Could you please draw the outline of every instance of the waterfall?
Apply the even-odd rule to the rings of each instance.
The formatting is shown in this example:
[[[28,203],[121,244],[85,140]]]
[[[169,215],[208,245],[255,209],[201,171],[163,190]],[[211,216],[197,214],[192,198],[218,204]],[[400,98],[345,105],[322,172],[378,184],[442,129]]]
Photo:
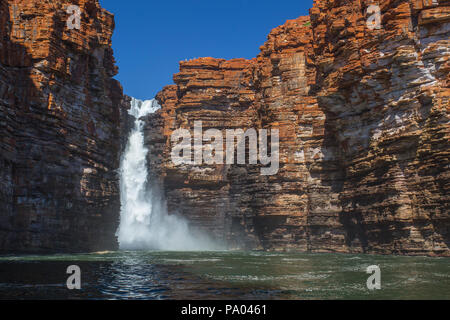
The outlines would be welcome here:
[[[130,113],[135,119],[134,127],[129,135],[128,142],[121,160],[120,175],[121,207],[121,219],[119,228],[117,232],[120,248],[124,250],[157,250],[180,251],[211,250],[217,246],[205,235],[192,232],[186,220],[176,215],[169,215],[165,204],[148,179],[147,155],[148,151],[144,143],[144,122],[141,118],[157,111],[160,107],[155,100],[142,101],[132,98]]]

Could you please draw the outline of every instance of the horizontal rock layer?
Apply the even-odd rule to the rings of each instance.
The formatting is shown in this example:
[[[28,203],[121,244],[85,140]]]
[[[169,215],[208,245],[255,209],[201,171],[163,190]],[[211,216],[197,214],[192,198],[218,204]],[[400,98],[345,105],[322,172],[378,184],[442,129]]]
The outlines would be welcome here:
[[[112,78],[117,72],[111,47],[111,38],[114,26],[113,16],[99,6],[97,0],[62,1],[16,0],[1,0],[0,5],[0,229],[0,252],[83,251],[93,251],[115,249],[117,245],[115,234],[119,220],[120,205],[117,169],[119,165],[121,129],[121,118],[126,113],[120,84]],[[81,10],[81,29],[69,29],[66,24],[70,15],[66,11],[70,4],[77,4]]]
[[[449,173],[449,87],[450,17],[448,1],[382,1],[380,5],[382,17],[381,28],[372,30],[367,26],[369,1],[320,0],[315,2],[309,16],[289,21],[271,32],[258,57],[252,60],[237,59],[228,61],[220,59],[203,58],[180,63],[180,72],[174,76],[175,84],[165,88],[156,96],[163,109],[147,119],[147,144],[152,147],[149,155],[150,167],[163,185],[170,212],[179,212],[190,219],[192,226],[207,230],[217,238],[227,241],[230,247],[273,250],[296,250],[316,252],[363,252],[367,253],[450,256]],[[280,130],[280,169],[277,175],[261,176],[260,167],[253,165],[174,165],[171,160],[171,134],[178,128],[192,129],[195,121],[202,121],[204,130],[212,128],[221,130],[225,136],[225,129],[273,128]]]

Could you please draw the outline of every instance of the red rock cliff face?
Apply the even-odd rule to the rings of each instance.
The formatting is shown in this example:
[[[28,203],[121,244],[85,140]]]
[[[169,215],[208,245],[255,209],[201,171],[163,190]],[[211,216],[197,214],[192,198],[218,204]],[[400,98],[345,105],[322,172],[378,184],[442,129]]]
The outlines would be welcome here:
[[[205,58],[181,63],[181,71],[173,77],[177,85],[168,87],[157,96],[164,107],[159,116],[163,118],[164,127],[163,132],[165,142],[160,149],[150,153],[153,159],[155,154],[163,152],[162,169],[167,199],[170,212],[177,212],[189,218],[195,227],[212,232],[223,241],[230,233],[232,215],[239,210],[239,203],[231,190],[230,167],[225,165],[176,166],[172,163],[170,137],[173,131],[181,127],[192,129],[195,121],[202,121],[203,129],[206,130],[211,128],[223,130],[227,129],[255,127],[255,122],[257,118],[257,111],[252,105],[255,93],[251,88],[251,72],[248,68],[252,62],[242,59],[227,61],[220,59]],[[153,119],[147,126],[151,127],[155,124]]]
[[[166,87],[157,97],[163,109],[148,120],[148,138],[158,137],[156,146],[149,155],[152,167],[161,178],[170,209],[189,217],[194,226],[205,229],[235,248],[262,248],[272,250],[297,250],[317,252],[360,252],[390,254],[405,254],[450,255],[449,174],[449,52],[450,15],[448,1],[381,1],[382,28],[371,30],[367,27],[369,1],[338,1],[325,0],[315,2],[309,16],[290,21],[272,31],[259,56],[251,61],[204,58],[180,63],[180,73],[174,76],[175,85]],[[259,167],[248,165],[195,166],[191,165],[175,166],[170,159],[172,132],[180,127],[191,129],[196,120],[202,120],[204,129],[257,128],[275,128],[280,130],[280,170],[276,176],[261,176]]]
[[[358,4],[345,1],[317,1],[311,12],[312,25],[314,31],[316,64],[318,68],[319,104],[327,112],[327,121],[333,124],[340,152],[339,161],[345,179],[340,191],[341,219],[347,230],[347,245],[358,246],[377,253],[438,254],[449,255],[450,226],[449,203],[449,107],[450,3],[446,1],[399,1],[380,1],[382,15],[382,28],[378,30],[368,30],[364,13],[370,2],[362,1]]]
[[[122,88],[112,77],[117,73],[111,49],[111,37],[114,26],[113,16],[99,6],[97,0],[58,1],[18,0],[12,1],[0,0],[0,236],[0,251],[91,251],[113,249],[118,245],[114,234],[117,228],[120,207],[117,175],[115,171],[119,166],[121,113]],[[65,25],[69,15],[65,10],[71,3],[81,8],[81,28],[71,30]]]

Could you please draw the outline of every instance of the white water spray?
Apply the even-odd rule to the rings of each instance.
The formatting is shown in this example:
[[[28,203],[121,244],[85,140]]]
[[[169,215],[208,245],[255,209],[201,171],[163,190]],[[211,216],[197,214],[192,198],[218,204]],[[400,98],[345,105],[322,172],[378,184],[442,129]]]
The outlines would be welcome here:
[[[148,150],[144,144],[144,135],[143,131],[144,121],[140,118],[157,111],[160,107],[155,100],[142,101],[132,98],[130,113],[136,120],[134,127],[130,134],[126,148],[121,162],[120,175],[121,207],[121,222],[117,234],[121,250],[143,250],[147,249],[154,250],[182,251],[213,250],[216,246],[207,236],[198,234],[193,234],[185,220],[180,217],[168,214],[165,204],[152,189],[148,180],[147,159]]]

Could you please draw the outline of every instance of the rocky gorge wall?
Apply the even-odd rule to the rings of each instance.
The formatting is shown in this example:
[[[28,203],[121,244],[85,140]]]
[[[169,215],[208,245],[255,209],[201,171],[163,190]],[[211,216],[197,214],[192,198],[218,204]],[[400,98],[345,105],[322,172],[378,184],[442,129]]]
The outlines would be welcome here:
[[[325,252],[341,252],[449,256],[450,234],[449,193],[449,101],[450,1],[395,0],[369,1],[320,0],[315,2],[309,16],[292,20],[272,31],[257,58],[251,60],[237,59],[228,61],[220,59],[202,58],[180,63],[180,72],[174,76],[175,85],[167,86],[156,96],[162,111],[147,118],[147,143],[149,147],[149,165],[163,187],[170,212],[176,212],[188,218],[193,226],[208,231],[218,239],[227,241],[231,248]],[[192,130],[195,121],[203,122],[203,129],[276,128],[280,133],[280,171],[274,176],[261,176],[259,167],[254,165],[174,165],[171,159],[171,134],[180,127]],[[381,29],[369,29],[367,7],[378,3],[382,12]]]
[[[127,104],[123,97],[121,85],[112,78],[117,72],[111,47],[111,38],[114,27],[114,17],[100,6],[96,0],[63,1],[17,0],[0,0],[0,252],[96,251],[118,248],[115,234],[119,222],[120,202],[117,170],[119,166],[123,121]],[[66,12],[68,5],[78,5],[81,10],[81,29],[69,29],[66,24],[70,15]]]
[[[292,20],[273,30],[256,58],[231,60],[204,58],[181,62],[179,73],[174,76],[174,85],[167,86],[156,97],[163,109],[146,117],[145,136],[148,149],[149,181],[160,185],[170,212],[187,217],[193,227],[205,231],[236,249],[295,250],[314,252],[339,252],[450,256],[449,173],[449,64],[450,2],[441,0],[398,0],[366,1],[322,0],[315,2],[309,16]],[[100,7],[97,0],[46,1],[30,0],[0,0],[0,252],[52,252],[103,251],[117,248],[116,231],[119,223],[120,203],[118,172],[120,158],[132,121],[127,115],[130,101],[113,77],[117,72],[111,47],[114,20],[112,15]],[[279,129],[280,169],[276,175],[262,176],[260,165],[173,165],[171,134],[179,128],[193,129],[195,121],[202,121],[203,129]],[[382,12],[381,29],[368,29],[368,6],[378,4]],[[81,29],[67,29],[69,3],[81,7]]]

